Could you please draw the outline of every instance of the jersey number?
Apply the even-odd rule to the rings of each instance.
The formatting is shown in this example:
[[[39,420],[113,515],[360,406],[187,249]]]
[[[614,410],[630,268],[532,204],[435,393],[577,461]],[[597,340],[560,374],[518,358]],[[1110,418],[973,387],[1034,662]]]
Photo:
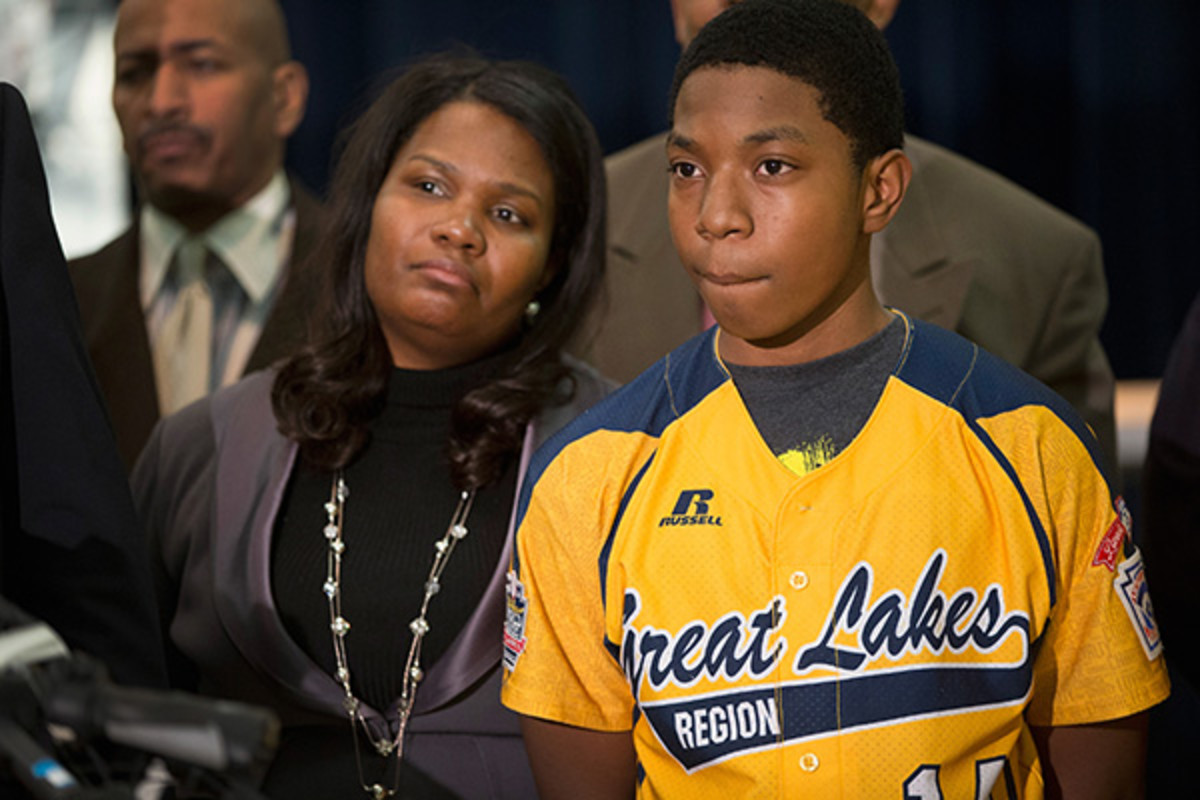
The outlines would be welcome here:
[[[993,758],[977,760],[975,765],[976,779],[975,800],[1018,800],[1014,778],[1005,755]],[[940,765],[922,765],[904,782],[904,800],[943,800],[939,779]]]

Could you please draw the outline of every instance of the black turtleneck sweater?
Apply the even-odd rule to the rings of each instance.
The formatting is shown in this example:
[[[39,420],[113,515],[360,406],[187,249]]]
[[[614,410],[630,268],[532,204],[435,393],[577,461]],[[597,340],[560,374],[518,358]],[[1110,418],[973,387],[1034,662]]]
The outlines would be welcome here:
[[[343,521],[342,611],[352,627],[345,640],[354,694],[380,711],[389,711],[400,692],[402,674],[411,642],[409,623],[417,617],[434,554],[434,542],[443,536],[461,494],[451,483],[446,453],[452,407],[465,393],[488,380],[507,364],[503,354],[472,364],[441,371],[394,370],[390,378],[386,407],[371,425],[369,443],[344,472],[349,491]],[[274,598],[287,631],[313,659],[332,675],[335,671],[327,600],[322,588],[326,575],[325,504],[330,496],[332,473],[315,468],[300,458],[290,480],[272,542],[271,577]],[[427,671],[443,654],[477,606],[502,551],[515,491],[516,461],[514,457],[500,481],[479,491],[467,522],[470,534],[456,546],[426,617],[431,627],[424,640],[421,663]]]

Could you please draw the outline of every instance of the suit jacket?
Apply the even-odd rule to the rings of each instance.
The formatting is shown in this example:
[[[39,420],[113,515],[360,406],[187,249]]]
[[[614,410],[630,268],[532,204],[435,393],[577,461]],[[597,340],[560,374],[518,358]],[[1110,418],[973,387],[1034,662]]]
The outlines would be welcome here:
[[[121,456],[130,471],[160,416],[151,347],[139,295],[140,255],[139,225],[135,222],[126,232],[97,252],[71,261],[69,266],[78,299],[84,337],[112,422]],[[276,299],[243,374],[259,370],[291,352],[306,334],[306,313],[316,292],[318,266],[305,257],[316,248],[323,212],[317,200],[293,179],[290,191],[296,214],[292,255],[277,291]]]
[[[160,601],[173,643],[198,674],[200,692],[274,708],[285,728],[306,725],[346,725],[342,688],[290,638],[276,610],[269,575],[271,536],[299,448],[279,434],[269,400],[274,373],[263,371],[181,410],[158,425],[133,476],[135,502],[150,535]],[[512,529],[481,603],[449,649],[425,671],[408,731],[418,735],[404,758],[434,780],[466,796],[481,796],[482,787],[490,787],[488,797],[535,797],[516,716],[499,705],[499,674],[506,575],[512,547]],[[605,394],[612,386],[584,365],[576,365],[576,395],[570,404],[548,410],[527,429],[519,473],[523,478],[530,454],[545,438]],[[368,720],[380,721],[379,711],[364,707]]]
[[[1193,568],[1200,556],[1200,416],[1197,412],[1197,399],[1200,395],[1200,295],[1196,297],[1174,343],[1164,372],[1157,406],[1153,417],[1142,478],[1141,527],[1147,574],[1152,592],[1153,607],[1162,632],[1165,656],[1171,673],[1172,694],[1163,704],[1151,709],[1146,771],[1148,798],[1186,797],[1194,793],[1194,760],[1200,748],[1200,650],[1200,639],[1195,622],[1200,611],[1200,600]]]
[[[1115,470],[1114,377],[1098,338],[1107,305],[1107,291],[1098,236],[1086,226],[997,174],[932,143],[908,135],[904,145],[915,171],[902,207],[885,231],[873,236],[871,255],[872,280],[881,302],[957,332],[1036,377],[1070,402],[1097,434],[1111,470]],[[582,355],[606,375],[625,382],[701,329],[701,302],[673,247],[667,220],[668,173],[663,133],[606,158],[609,197],[606,293],[591,321],[592,340]]]
[[[77,310],[51,214],[42,165],[25,104],[14,87],[0,83],[0,471],[0,595],[52,626],[72,648],[82,650],[104,661],[118,682],[155,686],[165,683],[162,648],[152,596],[150,573],[127,482],[82,341]]]
[[[1163,376],[1159,397],[1151,425],[1143,476],[1144,547],[1157,615],[1162,628],[1170,664],[1195,687],[1200,689],[1200,638],[1194,624],[1200,611],[1200,594],[1196,589],[1193,568],[1200,556],[1200,414],[1197,410],[1197,400],[1200,396],[1200,296],[1196,296],[1173,347]]]

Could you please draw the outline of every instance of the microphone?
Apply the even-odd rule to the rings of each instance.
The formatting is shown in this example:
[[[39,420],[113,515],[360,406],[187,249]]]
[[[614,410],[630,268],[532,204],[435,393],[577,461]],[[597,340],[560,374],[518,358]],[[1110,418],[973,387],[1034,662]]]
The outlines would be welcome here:
[[[39,717],[39,702],[29,678],[29,667],[47,660],[65,658],[69,652],[62,640],[49,626],[34,622],[13,606],[0,600],[0,615],[7,624],[16,621],[18,628],[0,633],[0,763],[6,764],[13,777],[34,797],[40,800],[54,800],[79,797],[80,785],[75,776],[68,770],[29,733],[36,728]]]
[[[69,657],[70,651],[59,635],[49,626],[30,617],[14,605],[0,598],[0,623],[4,627],[0,635],[0,674],[12,670],[23,671],[36,664],[49,660]]]
[[[84,741],[102,737],[114,743],[219,772],[254,774],[268,765],[278,744],[279,722],[274,712],[242,703],[204,698],[180,692],[120,687],[109,682],[103,665],[87,656],[71,653],[56,633],[47,624],[36,621],[0,597],[0,675],[19,674],[33,687],[46,722],[68,728]]]
[[[274,714],[267,710],[235,702],[199,698],[176,691],[166,692],[66,680],[43,698],[43,711],[48,722],[71,728],[86,739],[101,734],[112,742],[220,772],[251,773],[268,765],[278,743],[279,723]]]

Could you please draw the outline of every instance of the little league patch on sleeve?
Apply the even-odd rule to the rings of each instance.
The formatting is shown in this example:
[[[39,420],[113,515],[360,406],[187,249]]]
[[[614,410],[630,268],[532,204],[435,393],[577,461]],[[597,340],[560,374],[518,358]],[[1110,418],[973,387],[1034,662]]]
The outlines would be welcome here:
[[[1114,586],[1137,633],[1149,660],[1154,660],[1162,653],[1162,645],[1159,629],[1155,619],[1141,554],[1139,550],[1134,550],[1134,554],[1118,565]]]
[[[503,645],[503,665],[505,670],[512,671],[525,647],[526,641],[525,634],[527,606],[523,584],[513,570],[507,573],[506,590],[506,606]]]
[[[1119,496],[1114,504],[1117,515],[1102,539],[1092,561],[1092,566],[1104,566],[1111,572],[1115,571],[1117,560],[1122,553],[1122,544],[1131,534],[1131,516],[1123,499]]]

